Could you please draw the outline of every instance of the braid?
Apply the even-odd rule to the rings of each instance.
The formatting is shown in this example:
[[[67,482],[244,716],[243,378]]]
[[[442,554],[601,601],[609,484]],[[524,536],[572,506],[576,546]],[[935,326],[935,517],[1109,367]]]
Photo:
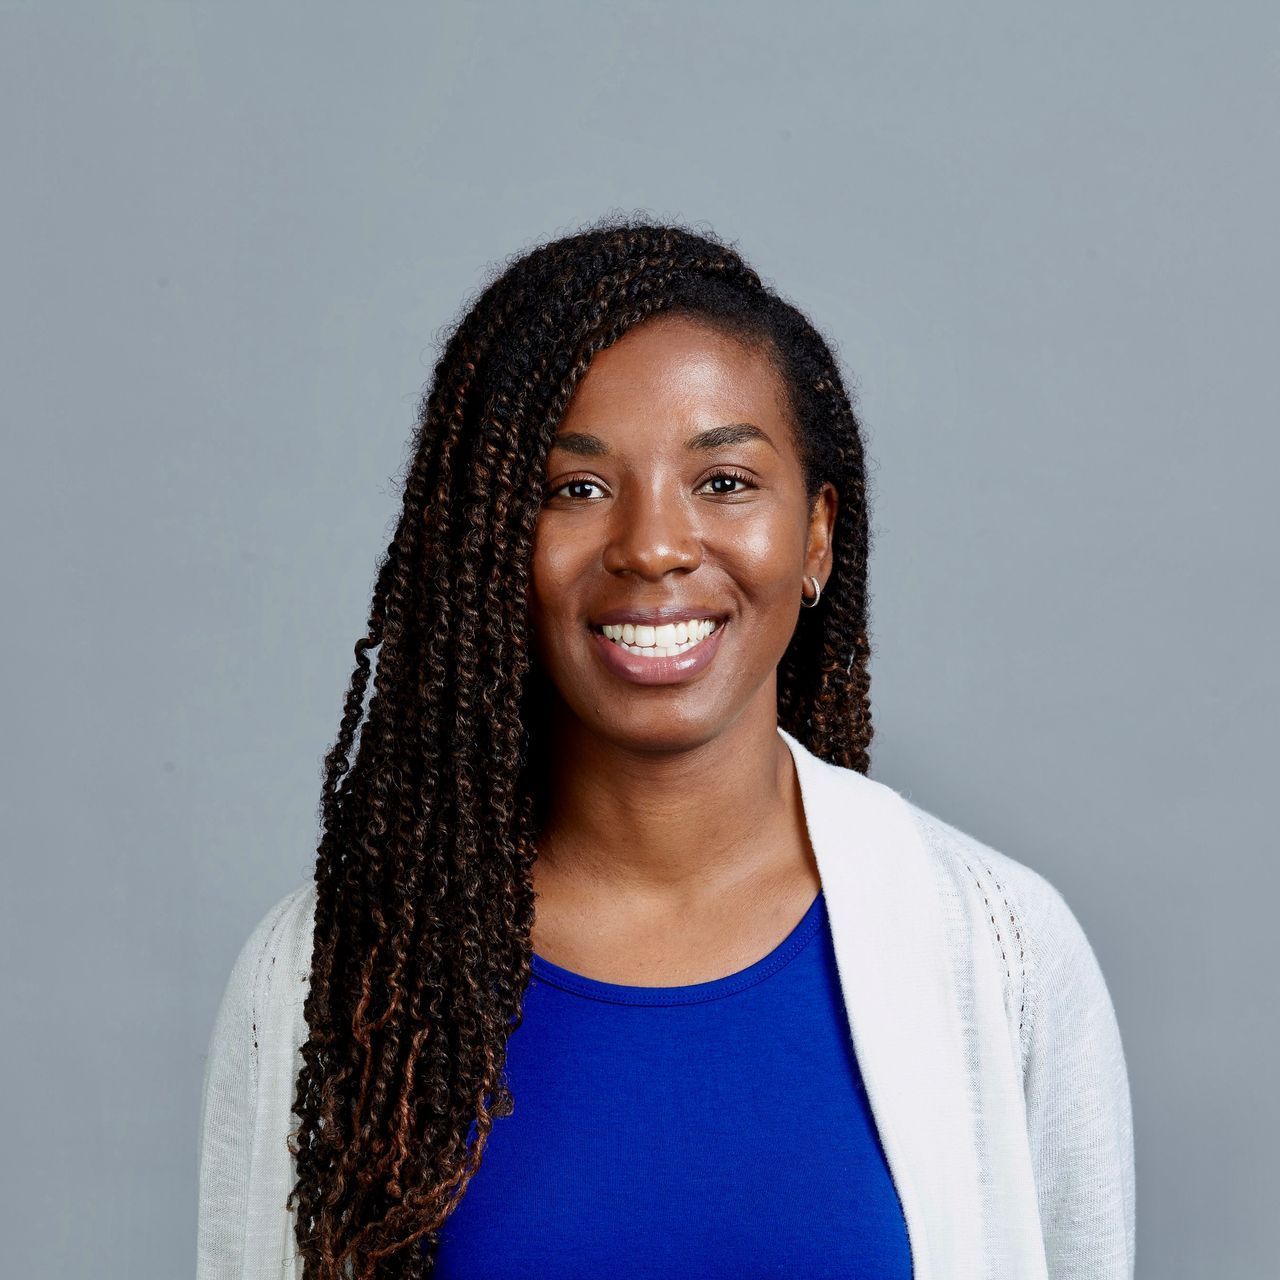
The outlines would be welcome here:
[[[730,245],[680,227],[613,218],[510,259],[466,306],[436,363],[419,415],[397,526],[378,568],[365,634],[359,640],[336,743],[325,757],[311,977],[290,1147],[299,1175],[289,1198],[307,1280],[389,1280],[430,1274],[439,1233],[478,1168],[495,1120],[509,1114],[514,1103],[505,1074],[507,1039],[521,1023],[530,969],[540,768],[546,746],[527,617],[532,550],[551,438],[592,359],[634,326],[663,311],[685,312],[765,345],[789,390],[810,498],[829,480],[839,491],[835,563],[821,610],[804,611],[777,673],[779,722],[818,755],[866,773],[871,737],[866,575],[869,540],[861,430],[831,349],[799,310],[772,291]]]

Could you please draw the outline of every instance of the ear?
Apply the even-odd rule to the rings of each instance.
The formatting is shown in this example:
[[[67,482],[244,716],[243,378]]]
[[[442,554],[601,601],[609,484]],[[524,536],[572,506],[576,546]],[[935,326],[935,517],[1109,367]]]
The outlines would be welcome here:
[[[834,554],[834,535],[839,499],[839,493],[830,481],[824,483],[811,506],[809,516],[804,573],[817,578],[824,588],[832,569]]]

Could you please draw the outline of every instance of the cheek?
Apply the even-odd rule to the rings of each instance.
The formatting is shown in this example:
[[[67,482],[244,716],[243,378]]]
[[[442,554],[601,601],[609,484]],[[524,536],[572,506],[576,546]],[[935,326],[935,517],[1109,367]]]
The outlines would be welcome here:
[[[579,555],[569,540],[539,526],[535,539],[530,564],[530,579],[528,591],[528,606],[534,621],[545,620],[566,604],[574,583],[580,574]]]
[[[786,596],[790,593],[799,594],[801,569],[804,551],[803,538],[789,525],[783,526],[774,520],[744,527],[736,538],[726,545],[725,555],[735,578],[750,593],[762,599]]]

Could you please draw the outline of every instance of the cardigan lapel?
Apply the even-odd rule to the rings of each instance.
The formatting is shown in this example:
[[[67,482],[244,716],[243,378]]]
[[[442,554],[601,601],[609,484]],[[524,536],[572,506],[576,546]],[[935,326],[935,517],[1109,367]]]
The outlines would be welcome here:
[[[926,849],[904,800],[896,791],[860,773],[828,763],[779,726],[795,761],[808,829],[827,905],[839,975],[857,1061],[906,1221],[915,1280],[985,1276],[975,1110],[968,1086],[972,1070],[966,1054],[963,1024],[951,977],[943,910]]]

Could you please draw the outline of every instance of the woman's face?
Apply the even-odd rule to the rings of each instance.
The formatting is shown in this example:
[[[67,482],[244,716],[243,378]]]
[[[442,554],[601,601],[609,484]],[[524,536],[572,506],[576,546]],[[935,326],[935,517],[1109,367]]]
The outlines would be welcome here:
[[[536,657],[568,712],[594,733],[631,747],[672,748],[709,740],[757,700],[776,715],[776,669],[797,624],[805,574],[828,580],[837,494],[829,483],[809,511],[782,382],[765,354],[686,317],[660,316],[640,324],[595,357],[566,409],[547,462],[547,494],[536,529],[529,605]],[[715,631],[690,630],[685,620],[714,619]],[[653,655],[653,641],[684,649],[666,657]],[[603,633],[601,623],[620,639],[642,648],[632,654]]]

